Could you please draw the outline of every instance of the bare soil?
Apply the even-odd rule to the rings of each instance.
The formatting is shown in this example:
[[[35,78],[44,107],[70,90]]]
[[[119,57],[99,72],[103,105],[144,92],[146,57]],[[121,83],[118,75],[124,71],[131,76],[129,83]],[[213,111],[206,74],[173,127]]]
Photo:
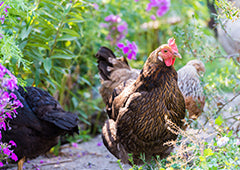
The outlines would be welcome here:
[[[40,156],[35,159],[26,161],[24,164],[24,170],[32,170],[36,169],[45,170],[90,170],[88,169],[95,170],[120,170],[119,164],[117,163],[117,159],[107,150],[102,142],[101,134],[87,142],[80,143],[76,146],[72,146],[71,144],[66,144],[61,147],[61,152],[60,156],[49,156],[51,157],[44,156]],[[224,116],[230,116],[228,114],[233,106],[238,106],[240,109],[240,96],[239,96],[226,106],[225,105]],[[13,170],[17,170],[17,164],[12,164],[7,169]],[[201,115],[198,120],[200,123],[205,121],[205,115]],[[132,166],[128,165],[122,165],[124,170],[128,170]],[[212,127],[210,127],[208,123],[205,127],[209,133],[211,131]],[[233,97],[232,93],[225,96],[229,99]],[[206,136],[206,131],[198,135]]]

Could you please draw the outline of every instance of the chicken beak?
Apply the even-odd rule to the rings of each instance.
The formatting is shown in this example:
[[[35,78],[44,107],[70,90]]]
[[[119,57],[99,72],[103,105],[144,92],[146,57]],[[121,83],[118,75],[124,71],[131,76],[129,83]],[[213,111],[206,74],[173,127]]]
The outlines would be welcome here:
[[[180,54],[178,52],[174,52],[174,54],[173,54],[175,58],[180,58],[181,59],[182,58]]]

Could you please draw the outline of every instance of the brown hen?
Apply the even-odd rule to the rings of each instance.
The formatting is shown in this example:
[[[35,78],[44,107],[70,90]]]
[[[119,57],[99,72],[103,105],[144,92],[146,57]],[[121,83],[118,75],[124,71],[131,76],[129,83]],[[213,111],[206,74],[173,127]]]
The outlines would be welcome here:
[[[201,61],[197,60],[190,60],[185,66],[178,70],[178,84],[180,89],[184,96],[185,100],[186,109],[188,110],[189,114],[189,118],[195,120],[200,116],[203,111],[203,110],[205,103],[205,98],[199,77],[201,73],[201,72],[205,72],[205,67],[203,63]]]
[[[106,104],[106,108],[110,119],[106,121],[102,129],[102,136],[104,144],[113,155],[122,160],[123,163],[129,163],[129,158],[128,154],[131,153],[135,164],[140,164],[143,162],[140,158],[141,153],[145,155],[145,160],[148,161],[153,157],[160,156],[160,158],[164,158],[172,152],[173,147],[171,146],[164,145],[165,142],[176,139],[177,135],[168,130],[168,126],[166,123],[166,118],[170,120],[180,127],[183,127],[183,120],[185,116],[185,105],[183,96],[177,84],[177,73],[173,66],[176,57],[180,57],[174,39],[169,39],[169,45],[162,45],[150,54],[140,73],[134,71],[128,66],[127,62],[124,58],[116,59],[116,57],[111,50],[105,47],[101,47],[96,56],[98,59],[98,66],[101,78],[102,78],[102,85],[100,92]],[[103,88],[106,88],[115,83],[115,88],[111,88],[108,95]],[[118,78],[112,77],[115,72]],[[118,79],[123,81],[119,82],[118,83]]]

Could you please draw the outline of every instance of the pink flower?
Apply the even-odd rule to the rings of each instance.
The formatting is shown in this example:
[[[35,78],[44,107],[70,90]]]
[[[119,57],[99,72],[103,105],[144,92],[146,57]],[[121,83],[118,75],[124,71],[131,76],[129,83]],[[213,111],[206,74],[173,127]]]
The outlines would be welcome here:
[[[121,22],[121,18],[117,15],[114,15],[112,14],[108,16],[105,18],[105,21],[110,22],[115,22],[120,23]]]
[[[16,143],[14,141],[10,140],[9,143],[11,145],[17,147]]]
[[[122,25],[118,25],[117,28],[117,30],[121,33],[125,31],[126,29],[127,31],[128,26],[126,22],[122,22],[124,23]]]
[[[78,147],[78,144],[73,142],[72,145],[75,149],[76,148]]]
[[[5,120],[0,120],[0,129],[2,129],[3,128],[6,132],[6,125],[4,121]],[[4,119],[5,119],[5,118],[4,117]]]
[[[5,113],[7,116],[8,117],[11,119],[12,119],[12,117],[10,113],[9,112],[5,112]]]
[[[95,10],[99,10],[99,5],[95,3],[92,4]]]
[[[13,91],[16,87],[17,89],[17,79],[12,77],[13,78],[5,78],[3,81],[2,86],[8,88],[6,89]]]
[[[122,49],[122,50],[124,54],[127,54],[127,58],[131,60],[132,59],[136,60],[134,59],[136,59],[136,55],[138,50],[137,45],[136,46],[135,42],[130,43],[127,39],[126,43],[126,47],[123,43],[118,43],[117,46],[118,48]]]
[[[15,153],[12,153],[11,158],[12,159],[15,161],[19,160],[18,159],[18,158]]]
[[[0,17],[1,23],[4,24],[5,19],[5,15],[2,15],[2,17]]]
[[[0,167],[3,167],[4,164],[0,161]]]
[[[103,143],[102,142],[98,142],[97,145],[98,146],[102,146]]]
[[[156,20],[156,16],[155,15],[151,15],[151,17],[149,17],[153,20]]]
[[[10,155],[11,153],[12,152],[8,149],[10,148],[3,148],[3,153],[7,155]]]
[[[44,160],[40,160],[40,164],[44,163]]]
[[[148,5],[146,9],[146,11],[150,11],[153,7],[157,7],[158,8],[157,13],[156,13],[158,17],[161,17],[162,16],[169,10],[170,6],[170,0],[150,0],[150,3]]]
[[[4,9],[5,14],[7,14],[8,13],[7,9],[11,8],[9,7],[11,6],[7,5],[6,6]]]
[[[108,23],[100,23],[100,27],[105,28],[109,31],[108,35],[107,35],[106,39],[111,41],[111,45],[116,45],[119,41],[123,39],[127,33],[128,25],[125,21],[121,21],[123,20],[117,15],[114,15],[112,14],[105,17],[105,21]]]

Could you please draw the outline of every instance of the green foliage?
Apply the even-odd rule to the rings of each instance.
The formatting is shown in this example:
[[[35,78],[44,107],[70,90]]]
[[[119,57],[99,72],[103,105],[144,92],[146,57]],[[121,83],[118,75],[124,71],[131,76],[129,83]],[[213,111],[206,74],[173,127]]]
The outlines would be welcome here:
[[[204,125],[208,125],[213,128],[219,136],[229,136],[229,141],[226,147],[218,147],[216,142],[206,141],[185,144],[186,149],[191,148],[193,156],[191,161],[180,158],[177,152],[169,159],[159,160],[157,165],[153,162],[149,163],[145,162],[143,167],[133,166],[133,169],[179,169],[183,168],[188,169],[216,169],[238,168],[239,148],[236,144],[239,111],[238,107],[226,108],[226,104],[235,98],[225,98],[226,92],[239,95],[240,87],[239,64],[236,59],[228,57],[217,41],[212,30],[207,27],[210,15],[207,6],[207,0],[194,1],[188,0],[171,1],[171,7],[167,14],[153,22],[149,17],[157,11],[145,12],[149,0],[143,0],[136,2],[132,0],[87,0],[83,1],[55,0],[8,0],[4,2],[10,5],[9,14],[5,21],[1,26],[0,31],[3,37],[0,41],[0,62],[18,77],[20,82],[36,86],[48,90],[60,103],[67,110],[78,113],[81,121],[89,125],[88,118],[96,111],[101,111],[104,105],[98,92],[98,88],[100,84],[95,55],[100,46],[108,46],[118,54],[116,46],[112,46],[110,41],[106,40],[109,30],[98,26],[105,21],[105,17],[111,14],[118,15],[128,24],[128,33],[122,43],[126,40],[133,41],[138,45],[139,52],[135,61],[128,61],[132,67],[141,68],[151,51],[163,43],[167,42],[168,38],[175,37],[182,59],[176,61],[176,70],[180,68],[190,60],[196,58],[202,60],[206,67],[206,73],[202,80],[206,97],[206,108],[203,114],[207,122],[203,125],[195,121],[190,125],[198,129],[205,130]],[[227,18],[234,20],[239,17],[239,9],[233,7],[231,3],[224,0],[215,1],[217,7],[221,9],[215,18]],[[82,132],[77,139],[69,138],[70,142],[80,139],[89,139],[88,130]],[[95,10],[94,3],[98,4],[99,8]],[[229,117],[224,117],[223,112],[227,112]],[[4,11],[1,7],[0,14]],[[229,121],[234,124],[229,125]],[[184,136],[187,140],[189,136]]]
[[[218,15],[219,17],[226,18],[233,20],[240,17],[240,10],[232,4],[234,3],[230,1],[220,0],[215,0],[216,5],[221,9],[221,11],[220,15]]]

